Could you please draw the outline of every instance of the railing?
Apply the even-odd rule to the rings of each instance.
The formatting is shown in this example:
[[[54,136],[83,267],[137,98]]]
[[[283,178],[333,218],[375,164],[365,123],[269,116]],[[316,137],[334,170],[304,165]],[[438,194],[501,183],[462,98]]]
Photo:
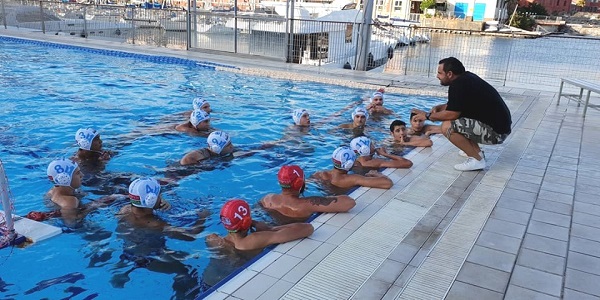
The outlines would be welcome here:
[[[318,71],[325,68],[355,68],[362,52],[358,48],[362,24],[357,23],[291,19],[269,15],[185,11],[170,9],[148,9],[133,7],[40,1],[4,1],[4,11],[0,13],[2,25],[40,31],[46,34],[59,34],[79,36],[86,38],[115,40],[135,44],[144,44],[181,49],[206,50],[262,56],[290,63],[314,65]],[[577,77],[600,81],[600,62],[597,58],[597,51],[600,47],[600,40],[552,37],[525,39],[507,32],[500,36],[483,36],[476,32],[461,30],[460,34],[446,33],[447,29],[372,24],[370,28],[370,46],[367,58],[368,69],[394,74],[436,77],[437,63],[443,57],[454,56],[462,60],[468,69],[487,79],[496,80],[505,84],[512,82],[549,85],[558,85],[559,76]]]

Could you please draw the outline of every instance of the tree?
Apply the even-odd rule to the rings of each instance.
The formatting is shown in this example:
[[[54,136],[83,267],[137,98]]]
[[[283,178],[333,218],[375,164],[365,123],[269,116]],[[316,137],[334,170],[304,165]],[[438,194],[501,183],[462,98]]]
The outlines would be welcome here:
[[[420,6],[421,11],[425,12],[428,9],[435,6],[436,4],[436,0],[423,0]]]
[[[531,30],[535,27],[536,23],[532,16],[539,15],[543,16],[548,14],[544,6],[538,3],[530,3],[524,7],[519,7],[517,10],[517,14],[514,19],[512,19],[510,26],[512,26],[527,30]]]
[[[583,7],[585,7],[586,3],[586,1],[584,0],[577,0],[576,2],[576,6]]]

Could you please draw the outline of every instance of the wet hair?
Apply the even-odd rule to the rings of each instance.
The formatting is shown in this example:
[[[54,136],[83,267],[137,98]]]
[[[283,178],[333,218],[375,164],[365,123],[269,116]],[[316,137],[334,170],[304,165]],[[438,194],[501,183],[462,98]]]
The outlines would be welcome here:
[[[395,120],[391,123],[390,127],[390,131],[393,132],[395,127],[400,126],[406,126],[406,123],[403,121],[399,120]],[[412,115],[411,116],[412,118]]]
[[[412,121],[412,118],[416,115],[418,114],[414,113],[411,112],[410,114],[409,121]]]
[[[457,58],[453,57],[448,57],[441,60],[440,60],[438,64],[442,64],[444,72],[451,72],[456,75],[460,75],[466,72],[463,64]]]

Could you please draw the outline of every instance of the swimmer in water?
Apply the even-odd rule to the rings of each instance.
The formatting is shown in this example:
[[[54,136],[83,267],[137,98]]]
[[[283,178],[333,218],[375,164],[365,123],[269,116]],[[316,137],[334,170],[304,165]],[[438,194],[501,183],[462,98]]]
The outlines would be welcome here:
[[[306,187],[304,172],[298,165],[286,165],[281,167],[278,173],[278,179],[281,190],[281,194],[269,194],[265,196],[260,200],[260,204],[267,210],[273,210],[289,218],[307,218],[316,212],[347,212],[356,205],[356,201],[347,195],[331,196],[317,196],[301,197]]]
[[[333,185],[335,187],[346,189],[358,186],[388,189],[393,186],[393,182],[386,176],[375,170],[370,171],[364,175],[354,174],[348,174],[349,170],[354,166],[356,159],[356,154],[349,147],[339,147],[332,154],[333,169],[325,171],[320,171],[313,174],[312,177],[325,184]]]
[[[133,180],[129,186],[129,204],[122,207],[117,215],[118,222],[116,230],[118,236],[123,242],[123,252],[120,256],[120,261],[115,264],[114,270],[130,267],[129,271],[121,272],[113,272],[113,276],[110,282],[115,287],[123,288],[130,279],[129,274],[137,268],[144,268],[150,271],[172,275],[173,281],[172,287],[176,299],[194,299],[198,292],[194,289],[198,281],[192,266],[182,263],[190,254],[182,251],[168,249],[167,237],[184,241],[195,241],[196,235],[204,231],[204,223],[208,214],[204,211],[198,212],[198,219],[189,227],[175,227],[154,213],[158,210],[168,210],[172,206],[162,198],[160,185],[154,178],[144,177]]]
[[[197,97],[193,99],[192,103],[193,109],[192,111],[188,111],[184,113],[184,117],[189,117],[194,110],[202,110],[209,114],[212,112],[212,109],[209,102],[203,98]]]
[[[392,143],[401,146],[427,147],[432,147],[433,143],[427,134],[421,136],[419,135],[409,135],[409,131],[406,127],[406,123],[400,120],[394,120],[390,126],[390,133],[392,137]]]
[[[189,117],[189,121],[185,123],[177,125],[175,129],[180,132],[184,132],[196,135],[201,135],[207,136],[209,133],[211,128],[210,123],[210,115],[203,110],[199,109],[194,109]]]
[[[79,163],[84,161],[91,162],[103,162],[108,160],[113,156],[113,152],[104,150],[102,149],[103,143],[100,136],[100,133],[96,130],[92,128],[80,128],[75,134],[75,139],[77,144],[79,148],[75,154],[73,160]]]
[[[309,112],[305,109],[297,109],[292,112],[292,118],[296,126],[305,127],[306,127],[310,126],[310,117]]]
[[[426,119],[423,115],[411,112],[410,117],[410,121],[411,127],[407,129],[407,134],[413,136],[421,136],[423,135],[428,137],[433,134],[441,134],[441,126],[428,124],[425,124]]]
[[[368,137],[362,136],[353,139],[350,144],[350,148],[358,155],[355,165],[356,166],[374,169],[384,168],[410,168],[413,164],[411,161],[400,156],[387,153],[384,147],[376,148],[375,145]],[[378,158],[374,158],[375,153],[390,160]]]
[[[207,141],[207,147],[192,151],[186,154],[180,161],[180,165],[186,165],[195,164],[199,162],[208,158],[213,157],[226,156],[234,152],[234,147],[231,142],[229,135],[225,132],[221,131],[214,131],[208,136]]]
[[[47,168],[47,175],[49,179],[54,185],[47,194],[51,201],[59,207],[60,214],[67,224],[71,224],[81,219],[93,210],[106,205],[117,199],[120,195],[110,195],[84,205],[80,203],[76,190],[81,186],[82,174],[77,163],[69,159],[62,158],[52,161]]]
[[[391,110],[383,106],[384,98],[384,94],[382,90],[380,89],[371,96],[370,102],[366,107],[367,111],[371,114],[375,114],[390,115],[395,113]]]
[[[260,250],[270,245],[282,243],[310,236],[314,230],[313,225],[306,223],[294,223],[272,227],[262,222],[252,220],[250,208],[246,201],[238,199],[233,199],[226,202],[223,206],[220,213],[220,219],[223,225],[228,232],[226,236],[222,237],[214,233],[207,236],[206,241],[207,245],[214,247],[228,247],[243,251]]]

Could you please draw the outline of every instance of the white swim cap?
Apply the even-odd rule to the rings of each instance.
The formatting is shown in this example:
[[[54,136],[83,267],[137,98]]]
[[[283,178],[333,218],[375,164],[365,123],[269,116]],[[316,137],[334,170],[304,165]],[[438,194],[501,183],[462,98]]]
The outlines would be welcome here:
[[[361,107],[357,107],[352,113],[352,118],[354,121],[354,117],[357,115],[364,115],[367,120],[368,120],[369,116],[367,110],[365,108]]]
[[[371,98],[371,103],[375,97],[381,97],[383,101],[383,99],[384,97],[382,92],[376,91],[378,92],[373,93],[373,96]]]
[[[90,150],[93,140],[98,134],[99,136],[99,132],[92,128],[80,128],[75,134],[75,138],[78,145],[80,149],[86,150]]]
[[[191,114],[190,117],[190,121],[193,126],[195,127],[201,122],[210,119],[210,117],[208,113],[207,113],[203,110],[199,109],[195,109]]]
[[[131,204],[136,207],[147,208],[154,208],[158,200],[161,188],[159,183],[153,178],[145,177],[134,180],[129,186],[129,196]]]
[[[296,125],[300,125],[300,121],[303,115],[308,114],[309,114],[307,110],[305,109],[295,109],[292,114],[292,116],[293,120]]]
[[[198,97],[193,99],[193,109],[196,110],[200,110],[204,104],[208,103],[208,101],[204,99]]]
[[[355,153],[348,147],[343,146],[338,148],[333,152],[332,156],[332,160],[335,168],[344,170],[348,171],[352,168],[356,159]]]
[[[57,186],[71,186],[72,177],[75,170],[77,169],[78,165],[77,163],[69,159],[61,158],[53,161],[48,165],[47,170],[47,175],[49,179]]]
[[[217,154],[220,154],[223,149],[229,144],[232,143],[228,134],[222,131],[214,131],[208,136],[207,141],[208,146],[211,151]]]
[[[371,140],[365,136],[361,136],[353,139],[350,144],[350,148],[357,154],[360,156],[370,156],[371,152]]]

